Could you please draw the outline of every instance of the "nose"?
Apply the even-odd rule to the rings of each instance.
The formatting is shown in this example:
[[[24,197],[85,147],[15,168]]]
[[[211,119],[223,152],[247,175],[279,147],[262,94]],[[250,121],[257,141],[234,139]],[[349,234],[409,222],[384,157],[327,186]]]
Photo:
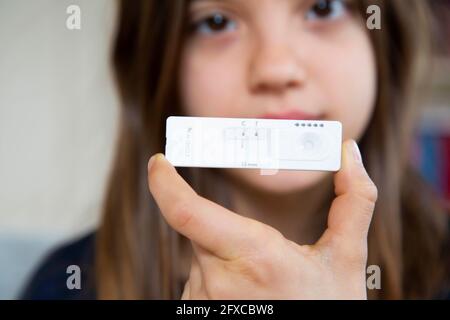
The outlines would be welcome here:
[[[254,54],[250,57],[249,83],[252,91],[257,92],[261,92],[282,93],[287,90],[301,87],[304,83],[306,79],[306,74],[304,67],[300,61],[300,57],[296,56],[294,50],[288,44],[272,43],[256,46],[254,50]]]

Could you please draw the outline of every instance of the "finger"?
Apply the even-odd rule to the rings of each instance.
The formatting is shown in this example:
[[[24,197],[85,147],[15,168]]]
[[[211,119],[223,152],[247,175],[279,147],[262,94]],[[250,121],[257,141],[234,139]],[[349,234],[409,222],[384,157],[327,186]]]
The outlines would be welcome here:
[[[334,180],[336,197],[332,203],[328,218],[328,226],[326,231],[319,242],[330,242],[339,246],[351,254],[357,254],[365,251],[367,247],[367,236],[377,197],[377,189],[367,173],[364,167],[359,149],[355,141],[349,140],[343,144],[343,156],[342,160],[343,164],[341,170],[335,175]]]
[[[236,257],[243,245],[251,243],[250,238],[251,230],[255,230],[261,223],[241,216],[213,202],[198,195],[178,173],[162,154],[157,154],[149,160],[148,178],[149,188],[165,219],[174,229],[204,248],[210,251],[219,257],[226,259],[231,259]]]

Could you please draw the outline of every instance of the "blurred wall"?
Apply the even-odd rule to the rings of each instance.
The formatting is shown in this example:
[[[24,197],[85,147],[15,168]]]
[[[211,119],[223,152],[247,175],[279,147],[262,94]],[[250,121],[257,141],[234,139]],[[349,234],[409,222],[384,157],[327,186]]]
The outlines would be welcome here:
[[[14,296],[31,269],[47,250],[60,242],[77,236],[95,227],[99,218],[99,211],[112,156],[116,134],[118,103],[111,77],[108,58],[115,22],[115,1],[111,0],[31,0],[0,0],[0,272],[0,298],[9,298]],[[81,8],[81,30],[70,30],[66,28],[67,7],[74,4]]]

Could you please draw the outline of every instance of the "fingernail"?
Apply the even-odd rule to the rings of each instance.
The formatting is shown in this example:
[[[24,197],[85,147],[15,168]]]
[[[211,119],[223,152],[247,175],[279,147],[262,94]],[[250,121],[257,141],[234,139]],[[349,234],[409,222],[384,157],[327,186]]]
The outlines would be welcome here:
[[[156,160],[156,159],[160,159],[165,156],[164,155],[160,153],[156,153],[158,154],[153,155],[150,159],[148,163],[148,170],[150,170],[152,166]]]
[[[351,152],[354,159],[356,163],[361,163],[362,165],[362,158],[359,147],[358,146],[356,142],[357,141],[352,140],[351,145]]]

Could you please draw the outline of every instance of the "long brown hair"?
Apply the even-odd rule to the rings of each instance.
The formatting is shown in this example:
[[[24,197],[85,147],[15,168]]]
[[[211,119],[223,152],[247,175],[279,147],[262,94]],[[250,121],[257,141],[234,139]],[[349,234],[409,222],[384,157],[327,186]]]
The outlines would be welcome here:
[[[183,279],[177,278],[182,238],[170,229],[162,219],[158,208],[147,188],[147,161],[152,154],[164,151],[165,119],[170,115],[182,114],[177,81],[179,63],[187,28],[187,11],[190,0],[144,0],[128,1],[119,1],[119,19],[112,59],[117,85],[122,101],[120,128],[115,158],[104,203],[102,222],[96,238],[96,267],[97,293],[99,298],[127,299],[132,298],[169,299],[181,297]],[[384,0],[374,1],[354,1],[354,12],[364,18],[369,4],[377,4],[383,13],[381,30],[368,31],[376,54],[378,73],[378,94],[373,117],[360,143],[367,170],[380,191],[369,236],[369,264],[379,265],[382,271],[382,289],[368,292],[370,298],[430,298],[436,293],[444,274],[442,248],[447,236],[444,212],[420,176],[413,170],[407,157],[412,138],[416,104],[429,50],[428,18],[425,1]],[[225,187],[218,184],[222,179],[213,180],[218,173],[212,170],[180,169],[180,173],[198,193],[224,205],[229,205]]]

